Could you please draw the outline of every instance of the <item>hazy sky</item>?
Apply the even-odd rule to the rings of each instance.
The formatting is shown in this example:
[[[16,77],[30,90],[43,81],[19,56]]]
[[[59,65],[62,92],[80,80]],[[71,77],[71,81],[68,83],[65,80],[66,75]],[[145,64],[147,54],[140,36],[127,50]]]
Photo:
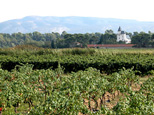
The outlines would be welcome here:
[[[88,16],[95,17],[112,18],[129,19],[133,19],[143,21],[154,21],[154,0],[0,0],[0,5],[1,3],[0,10],[0,22],[12,19],[22,18],[26,16],[33,16],[31,15],[38,16]]]

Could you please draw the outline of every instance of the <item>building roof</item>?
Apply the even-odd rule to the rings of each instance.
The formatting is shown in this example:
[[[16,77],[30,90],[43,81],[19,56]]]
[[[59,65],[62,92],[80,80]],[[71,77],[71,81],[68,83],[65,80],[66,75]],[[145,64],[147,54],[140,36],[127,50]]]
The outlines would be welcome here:
[[[136,45],[134,44],[88,44],[87,46],[88,48],[97,47],[132,47]]]
[[[125,31],[121,31],[121,34],[126,34],[126,32]]]
[[[118,31],[121,31],[121,28],[120,25]]]

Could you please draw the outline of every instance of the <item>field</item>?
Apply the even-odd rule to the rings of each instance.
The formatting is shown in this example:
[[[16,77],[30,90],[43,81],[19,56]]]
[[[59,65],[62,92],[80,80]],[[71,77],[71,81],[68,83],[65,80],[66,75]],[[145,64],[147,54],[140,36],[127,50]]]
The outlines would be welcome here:
[[[154,49],[57,49],[53,50],[49,49],[42,49],[30,46],[18,46],[18,47],[7,49],[0,49],[0,61],[1,65],[0,74],[0,110],[3,115],[12,115],[16,114],[25,115],[27,114],[32,115],[80,115],[84,114],[89,115],[93,114],[100,115],[124,115],[128,114],[145,115],[154,114],[154,76]]]

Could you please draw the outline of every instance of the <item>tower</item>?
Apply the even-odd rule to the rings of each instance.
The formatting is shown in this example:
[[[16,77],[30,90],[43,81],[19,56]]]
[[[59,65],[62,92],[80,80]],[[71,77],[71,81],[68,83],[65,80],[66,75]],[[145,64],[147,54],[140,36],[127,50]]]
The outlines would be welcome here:
[[[119,26],[118,32],[121,32],[121,27]]]

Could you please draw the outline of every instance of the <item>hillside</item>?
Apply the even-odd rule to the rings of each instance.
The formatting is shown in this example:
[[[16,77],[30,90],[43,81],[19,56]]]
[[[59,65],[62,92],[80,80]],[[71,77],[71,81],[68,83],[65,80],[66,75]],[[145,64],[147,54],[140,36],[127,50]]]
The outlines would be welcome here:
[[[117,32],[118,27],[121,26],[124,31],[130,32],[139,31],[137,32],[143,31],[147,32],[150,31],[154,32],[154,22],[145,22],[133,20],[119,19],[105,18],[87,17],[79,17],[73,16],[69,17],[60,17],[48,16],[44,17],[38,16],[27,16],[27,17],[20,19],[16,19],[7,21],[0,23],[0,33],[14,33],[18,32],[27,33],[37,31],[43,33],[59,32],[60,34],[62,31],[66,31],[69,33],[86,33],[99,32],[104,33],[104,31],[108,29],[112,29],[115,32]]]

